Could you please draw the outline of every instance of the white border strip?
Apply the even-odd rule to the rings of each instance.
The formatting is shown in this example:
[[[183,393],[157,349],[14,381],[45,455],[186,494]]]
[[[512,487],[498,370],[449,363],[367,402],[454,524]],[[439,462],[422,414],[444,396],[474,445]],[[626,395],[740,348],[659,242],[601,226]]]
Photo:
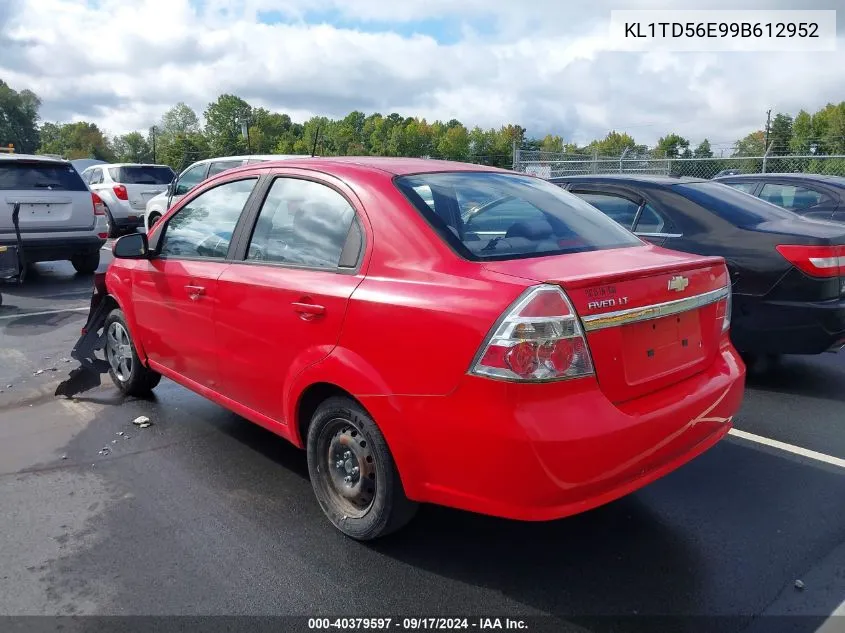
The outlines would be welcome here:
[[[31,316],[38,316],[64,313],[69,312],[76,312],[87,311],[91,308],[88,306],[84,307],[69,308],[32,312],[24,312],[0,316],[0,320],[21,318]]]
[[[839,458],[814,451],[797,446],[782,442],[733,428],[729,432],[729,434],[746,440],[773,447],[781,450],[845,469],[845,459]]]

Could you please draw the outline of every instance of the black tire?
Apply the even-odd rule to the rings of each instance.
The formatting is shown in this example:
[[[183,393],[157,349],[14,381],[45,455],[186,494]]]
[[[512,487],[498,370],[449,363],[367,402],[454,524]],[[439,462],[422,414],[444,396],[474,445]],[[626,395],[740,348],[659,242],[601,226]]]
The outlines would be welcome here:
[[[748,374],[753,377],[763,377],[772,373],[780,367],[783,356],[779,354],[740,353],[746,365],[746,369]]]
[[[111,239],[119,236],[120,232],[117,227],[112,215],[109,209],[107,208],[106,216],[107,220],[107,237]]]
[[[70,261],[77,272],[81,274],[93,274],[99,266],[100,260],[100,251],[96,250],[78,254],[73,256]]]
[[[333,397],[323,402],[314,413],[308,430],[306,443],[308,467],[312,485],[320,507],[332,523],[345,535],[360,541],[372,540],[394,532],[408,523],[416,513],[418,504],[409,500],[406,496],[391,453],[376,423],[362,407],[349,398]],[[357,478],[345,484],[344,477]],[[341,450],[350,449],[343,454],[337,451]]]
[[[160,213],[154,212],[148,218],[148,231],[152,229],[155,224],[162,216]]]
[[[127,395],[137,397],[148,397],[161,380],[160,374],[146,367],[142,364],[129,334],[129,330],[123,311],[116,309],[109,313],[104,324],[106,358],[110,365],[109,374],[116,387]],[[113,343],[122,342],[120,337],[115,335],[121,328],[125,334],[131,356],[131,362],[124,365],[115,362],[116,358],[113,352],[122,353]]]

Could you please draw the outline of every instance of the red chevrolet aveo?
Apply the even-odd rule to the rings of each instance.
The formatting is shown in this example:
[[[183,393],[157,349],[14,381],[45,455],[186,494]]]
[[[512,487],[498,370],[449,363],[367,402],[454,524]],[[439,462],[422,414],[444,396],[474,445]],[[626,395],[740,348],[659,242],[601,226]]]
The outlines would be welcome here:
[[[202,183],[175,205],[149,233],[124,236],[113,247],[115,258],[95,292],[88,330],[98,331],[113,382],[128,395],[147,395],[163,375],[306,449],[313,490],[325,514],[345,535],[364,540],[390,533],[408,522],[420,501],[521,520],[549,520],[588,510],[631,492],[668,473],[708,449],[727,433],[742,398],[746,370],[729,341],[731,294],[724,260],[664,250],[643,242],[582,200],[539,178],[498,169],[422,159],[306,158],[233,169]]]

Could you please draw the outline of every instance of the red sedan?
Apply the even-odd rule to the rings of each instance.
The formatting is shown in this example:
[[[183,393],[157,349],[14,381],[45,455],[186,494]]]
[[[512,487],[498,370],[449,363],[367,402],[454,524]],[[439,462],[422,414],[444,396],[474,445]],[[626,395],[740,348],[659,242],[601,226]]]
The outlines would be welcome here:
[[[731,293],[724,260],[669,251],[647,244],[580,199],[540,179],[499,169],[422,159],[309,158],[232,169],[201,184],[174,206],[148,235],[122,236],[113,247],[115,260],[96,284],[89,321],[74,354],[87,365],[97,367],[93,351],[102,341],[112,381],[128,395],[148,395],[163,375],[306,449],[312,484],[321,508],[336,527],[354,539],[372,539],[399,529],[422,501],[520,520],[549,520],[585,511],[631,492],[667,474],[717,443],[728,431],[742,398],[746,370],[729,341]]]

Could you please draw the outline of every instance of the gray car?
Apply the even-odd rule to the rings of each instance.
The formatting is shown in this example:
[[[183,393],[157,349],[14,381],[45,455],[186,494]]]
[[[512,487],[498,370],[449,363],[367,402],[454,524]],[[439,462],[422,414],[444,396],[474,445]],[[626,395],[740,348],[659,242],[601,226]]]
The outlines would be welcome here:
[[[20,202],[19,224],[24,250],[25,263],[29,264],[40,261],[69,260],[78,272],[89,274],[98,269],[100,250],[107,238],[107,223],[104,205],[88,188],[78,172],[68,160],[36,155],[14,154],[0,154],[0,246],[16,244],[16,237],[11,215],[15,204]]]

